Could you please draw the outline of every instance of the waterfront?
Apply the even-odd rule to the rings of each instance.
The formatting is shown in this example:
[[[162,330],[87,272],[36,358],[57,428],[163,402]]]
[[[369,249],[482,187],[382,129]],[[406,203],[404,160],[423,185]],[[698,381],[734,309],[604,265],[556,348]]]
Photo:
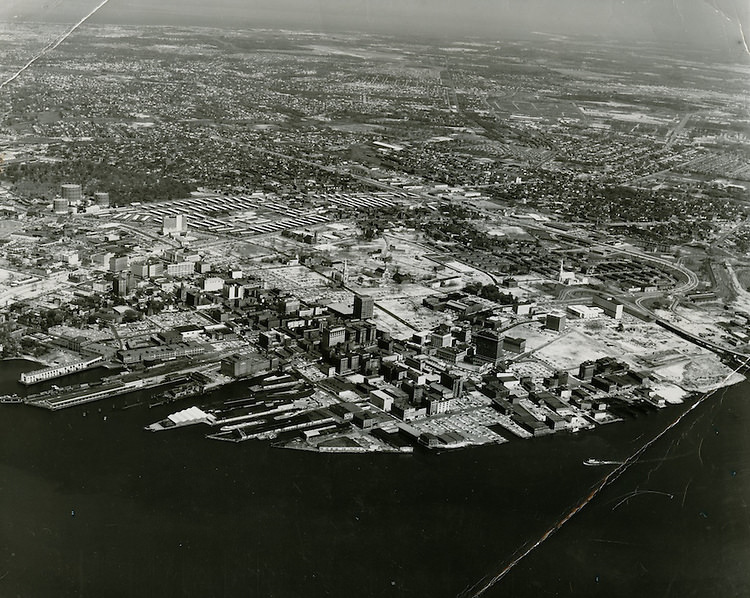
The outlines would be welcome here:
[[[747,501],[750,496],[750,438],[747,432],[750,419],[750,383],[746,382],[718,391],[684,419],[681,424],[653,445],[644,456],[565,527],[509,574],[501,585],[503,591],[488,595],[529,596],[697,596],[738,597],[750,595],[750,512]]]
[[[0,414],[0,507],[3,513],[0,541],[0,585],[7,596],[344,596],[455,596],[487,574],[498,573],[525,542],[533,542],[569,511],[612,466],[585,467],[586,458],[621,461],[677,417],[685,407],[677,407],[577,435],[564,435],[435,455],[418,451],[412,455],[327,455],[272,449],[266,442],[218,443],[202,439],[203,427],[160,434],[143,432],[142,426],[175,409],[170,407],[112,410],[112,402],[104,402],[56,413],[19,405],[4,405]],[[742,595],[747,592],[750,527],[746,505],[749,446],[744,430],[750,417],[747,382],[707,400],[646,453],[644,457],[490,591],[487,596],[629,595]],[[3,362],[0,377],[4,392],[12,392],[20,370],[34,367],[20,362]],[[614,507],[636,489],[650,491]]]

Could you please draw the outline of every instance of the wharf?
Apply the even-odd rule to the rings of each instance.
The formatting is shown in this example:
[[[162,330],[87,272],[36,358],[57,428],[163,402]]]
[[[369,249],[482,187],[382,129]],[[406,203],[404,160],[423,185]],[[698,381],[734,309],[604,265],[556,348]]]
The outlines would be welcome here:
[[[106,398],[119,396],[133,392],[157,387],[166,384],[183,381],[183,379],[166,379],[163,375],[151,378],[134,380],[126,382],[116,380],[97,385],[88,385],[72,389],[55,392],[48,392],[28,397],[25,402],[30,405],[55,411],[101,400]]]
[[[271,445],[275,448],[289,449],[307,452],[320,453],[354,454],[371,453],[404,454],[412,454],[415,450],[413,446],[407,446],[399,448],[384,445],[364,446],[340,446],[314,445],[307,443],[299,438],[296,442],[280,443],[274,443]]]
[[[312,412],[307,412],[291,416],[281,421],[259,423],[252,431],[248,432],[244,429],[251,426],[236,427],[208,435],[210,439],[238,442],[254,439],[273,439],[284,433],[298,431],[325,426],[334,422],[334,417]]]

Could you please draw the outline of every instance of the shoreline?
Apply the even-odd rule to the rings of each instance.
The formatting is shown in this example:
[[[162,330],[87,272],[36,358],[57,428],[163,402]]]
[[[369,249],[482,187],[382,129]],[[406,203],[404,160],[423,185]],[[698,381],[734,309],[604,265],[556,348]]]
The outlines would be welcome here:
[[[740,373],[741,367],[731,371],[722,379],[699,389],[687,389],[674,382],[666,382],[665,389],[670,388],[675,391],[672,395],[668,392],[661,395],[666,400],[666,404],[658,405],[651,401],[656,409],[667,409],[683,404],[692,405],[697,402],[701,402],[720,390],[728,388],[744,382],[748,379],[746,375]],[[417,447],[416,442],[409,450],[401,447],[383,446],[378,443],[361,446],[320,446],[316,443],[308,442],[305,438],[286,443],[275,443],[274,447],[321,453],[342,453],[346,454],[381,453],[410,454]],[[474,446],[481,446],[493,443],[470,442],[459,445],[426,447],[431,452],[449,451],[453,452]],[[3,358],[3,362],[16,362],[30,366],[43,365],[43,362],[28,355]],[[600,420],[592,421],[595,427],[624,420],[620,418],[604,421]],[[565,429],[571,433],[584,433],[589,430]],[[658,394],[660,385],[656,384],[654,389]],[[564,430],[557,430],[550,435],[555,435]],[[676,391],[681,391],[679,398]],[[616,399],[617,395],[613,395],[612,399]]]
[[[272,444],[274,448],[309,452],[313,453],[364,454],[412,454],[418,447],[413,445],[410,450],[402,450],[382,446],[372,447],[321,447],[301,440]],[[685,394],[677,400],[668,400],[663,407],[656,407],[660,411],[682,406],[688,408],[677,419],[681,419],[685,414],[720,390],[727,389],[747,381],[748,377],[735,371],[725,378],[725,383],[712,385],[708,390],[683,390]],[[493,444],[502,445],[506,442],[488,443],[468,443],[452,446],[430,447],[423,447],[426,451],[438,454],[442,452],[458,452],[475,447],[489,446]],[[595,426],[582,430],[564,430],[571,434],[584,434],[599,427],[610,424],[627,422],[627,419],[617,418],[607,421],[597,421]],[[520,440],[533,440],[536,438],[532,436]],[[555,432],[544,437],[555,436],[560,432]]]
[[[39,359],[41,358],[25,355],[21,355],[12,357],[6,357],[2,358],[1,362],[14,361],[22,361],[46,366],[50,365],[46,362]]]

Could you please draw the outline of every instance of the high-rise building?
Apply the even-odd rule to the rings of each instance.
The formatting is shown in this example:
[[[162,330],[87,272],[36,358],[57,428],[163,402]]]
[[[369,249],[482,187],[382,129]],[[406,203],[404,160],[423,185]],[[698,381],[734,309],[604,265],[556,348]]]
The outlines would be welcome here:
[[[193,262],[182,262],[174,264],[167,264],[167,275],[174,277],[183,277],[191,275],[194,271],[194,266]]]
[[[431,333],[430,337],[430,341],[432,346],[437,348],[448,347],[452,346],[453,337],[449,327],[440,327]]]
[[[442,372],[441,377],[440,384],[446,388],[450,389],[454,398],[460,398],[463,393],[464,385],[464,378],[459,375],[446,372]]]
[[[373,317],[374,307],[374,300],[372,297],[363,295],[355,295],[354,300],[354,317],[357,319],[367,319]]]
[[[134,281],[131,273],[126,272],[122,272],[113,279],[113,293],[118,296],[123,297],[129,294],[129,293],[134,287]]]
[[[242,284],[234,283],[224,283],[222,293],[224,297],[232,301],[237,300],[244,298],[245,294],[245,290]]]
[[[582,380],[591,380],[595,372],[596,368],[596,363],[592,361],[586,361],[581,363],[579,367],[579,373],[578,377]]]
[[[433,415],[447,412],[454,408],[455,403],[455,399],[447,397],[433,396],[427,399],[427,411],[428,415]]]
[[[286,315],[289,315],[297,312],[300,308],[300,301],[297,299],[291,297],[287,297],[280,300],[279,305],[280,311]]]
[[[130,264],[130,270],[133,275],[143,278],[153,278],[161,276],[164,270],[162,262],[152,261],[147,261],[145,262],[135,262]]]
[[[481,331],[475,335],[474,339],[476,348],[475,354],[475,358],[479,361],[491,363],[496,365],[502,358],[503,352],[503,346],[504,342],[502,336],[491,330],[487,329]]]
[[[351,334],[351,340],[358,344],[364,345],[368,345],[375,342],[376,338],[377,328],[374,323],[366,322],[353,322],[349,327]]]
[[[324,328],[322,332],[321,346],[323,349],[327,349],[343,343],[346,341],[346,328],[342,326],[336,326],[329,328]]]
[[[223,278],[219,277],[208,277],[202,280],[201,285],[204,291],[209,292],[221,291],[224,286],[224,282]]]
[[[181,214],[173,216],[165,216],[163,219],[163,224],[162,233],[165,235],[176,233],[182,233],[187,231],[188,224],[185,216]]]
[[[104,252],[92,254],[90,259],[93,266],[99,269],[107,270],[110,266],[110,261],[114,256],[115,254],[111,252]]]
[[[128,256],[124,255],[115,255],[110,258],[109,263],[109,270],[113,272],[120,272],[128,269],[129,261]]]
[[[546,315],[545,326],[548,329],[553,330],[559,332],[565,329],[566,321],[566,315],[558,312],[553,312]]]

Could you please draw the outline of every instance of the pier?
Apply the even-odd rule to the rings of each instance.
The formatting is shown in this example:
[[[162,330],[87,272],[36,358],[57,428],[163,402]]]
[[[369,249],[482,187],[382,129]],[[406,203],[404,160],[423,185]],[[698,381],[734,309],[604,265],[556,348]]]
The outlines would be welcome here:
[[[161,375],[151,378],[139,379],[126,382],[120,381],[114,381],[101,385],[81,387],[57,393],[45,393],[28,397],[26,404],[55,411],[111,397],[119,396],[133,392],[157,387],[163,385],[188,380],[187,375],[175,378]]]

